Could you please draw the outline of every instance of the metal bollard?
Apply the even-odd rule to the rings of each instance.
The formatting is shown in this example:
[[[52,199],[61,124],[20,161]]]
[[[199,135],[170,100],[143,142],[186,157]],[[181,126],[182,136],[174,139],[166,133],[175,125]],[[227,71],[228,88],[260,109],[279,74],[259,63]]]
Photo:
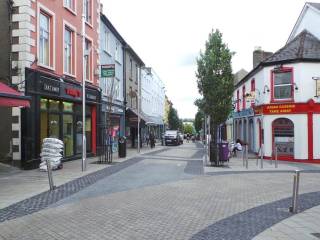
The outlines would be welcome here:
[[[275,168],[278,168],[278,155],[277,148],[275,145]]]
[[[297,213],[298,207],[298,202],[299,188],[300,172],[300,170],[295,170],[295,172],[293,184],[293,190],[292,201],[292,205],[289,209],[289,211],[293,213]]]
[[[47,166],[48,177],[50,190],[54,190],[55,188],[53,180],[52,173],[51,164],[49,160],[47,158],[46,162]]]
[[[244,168],[245,166],[245,147],[247,146],[243,146],[242,152],[243,166]]]
[[[245,149],[246,159],[246,169],[248,169],[248,146],[247,144]]]
[[[263,169],[263,159],[264,151],[263,153],[264,148],[263,150],[263,143],[261,146],[261,150],[260,163],[260,169]]]
[[[260,165],[259,164],[259,154],[261,154],[261,146],[258,151],[258,155],[256,161],[256,166]]]

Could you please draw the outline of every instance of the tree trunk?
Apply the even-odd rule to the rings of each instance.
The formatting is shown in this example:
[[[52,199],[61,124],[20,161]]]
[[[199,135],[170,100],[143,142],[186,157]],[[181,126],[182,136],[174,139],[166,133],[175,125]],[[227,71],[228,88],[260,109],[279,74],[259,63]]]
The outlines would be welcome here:
[[[210,132],[211,136],[210,143],[210,159],[211,165],[219,166],[218,165],[218,148],[217,141],[218,125],[214,122],[213,117],[210,117]]]

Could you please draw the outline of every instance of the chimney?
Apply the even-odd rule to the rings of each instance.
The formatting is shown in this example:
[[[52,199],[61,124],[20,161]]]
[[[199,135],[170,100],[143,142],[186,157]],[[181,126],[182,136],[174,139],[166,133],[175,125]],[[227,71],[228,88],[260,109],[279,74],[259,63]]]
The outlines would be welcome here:
[[[100,13],[103,13],[103,5],[104,4],[100,3]]]
[[[253,68],[255,68],[259,63],[263,61],[274,53],[270,52],[263,51],[261,47],[259,46],[254,48],[256,49],[253,52]]]

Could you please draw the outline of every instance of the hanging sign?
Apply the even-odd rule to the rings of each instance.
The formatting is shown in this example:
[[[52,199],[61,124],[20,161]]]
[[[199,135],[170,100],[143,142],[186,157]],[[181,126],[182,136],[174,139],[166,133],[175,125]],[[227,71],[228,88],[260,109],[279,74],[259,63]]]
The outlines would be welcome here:
[[[103,77],[110,78],[115,77],[115,64],[103,64],[105,65],[101,65],[101,77]]]
[[[251,92],[246,94],[245,97],[246,101],[254,102],[255,100],[255,92],[253,91]]]

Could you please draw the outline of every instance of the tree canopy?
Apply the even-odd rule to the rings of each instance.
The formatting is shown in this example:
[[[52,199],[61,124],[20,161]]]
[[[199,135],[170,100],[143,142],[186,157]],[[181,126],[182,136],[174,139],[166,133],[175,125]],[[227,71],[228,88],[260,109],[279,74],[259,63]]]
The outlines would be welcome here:
[[[194,126],[196,131],[197,132],[198,132],[202,129],[204,120],[204,112],[203,114],[202,110],[199,109],[195,116]]]
[[[181,128],[181,122],[178,116],[178,114],[177,110],[173,107],[171,106],[168,113],[168,121],[169,129],[179,130],[177,129]]]
[[[233,78],[232,71],[231,61],[233,54],[222,40],[222,33],[218,30],[212,30],[205,45],[205,51],[200,53],[200,55],[197,60],[197,70],[196,74],[199,93],[202,95],[202,99],[198,99],[195,103],[205,114],[211,116],[212,126],[212,130],[217,128],[219,124],[223,123],[228,117],[232,109]]]
[[[185,134],[190,133],[188,134],[193,134],[194,132],[194,130],[193,125],[189,124],[190,123],[187,123],[183,124],[183,133]]]

